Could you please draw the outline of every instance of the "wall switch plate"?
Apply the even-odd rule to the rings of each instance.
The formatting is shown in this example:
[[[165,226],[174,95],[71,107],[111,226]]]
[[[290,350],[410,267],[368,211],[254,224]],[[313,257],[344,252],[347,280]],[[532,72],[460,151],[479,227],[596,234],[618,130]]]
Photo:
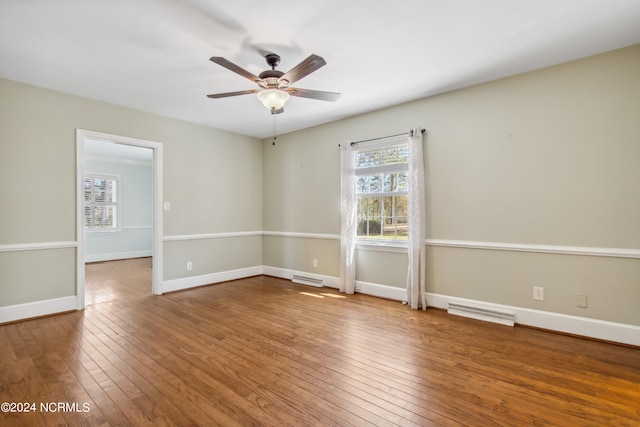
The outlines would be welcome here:
[[[587,295],[585,294],[576,294],[577,298],[576,303],[577,307],[583,308],[587,308]]]
[[[544,288],[542,287],[533,286],[533,299],[541,301],[544,300]]]
[[[313,267],[316,268],[318,267],[318,261],[317,259],[313,259],[312,262]]]
[[[164,211],[169,211],[171,210],[171,206],[170,202],[164,202]]]

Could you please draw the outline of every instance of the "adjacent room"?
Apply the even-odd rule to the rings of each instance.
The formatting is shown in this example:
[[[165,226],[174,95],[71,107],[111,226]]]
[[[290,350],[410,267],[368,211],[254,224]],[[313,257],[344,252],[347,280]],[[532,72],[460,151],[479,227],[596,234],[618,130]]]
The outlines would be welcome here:
[[[196,425],[245,426],[484,425],[633,426],[640,425],[640,191],[640,2],[629,0],[338,1],[166,0],[156,1],[0,0],[0,317],[0,425]]]

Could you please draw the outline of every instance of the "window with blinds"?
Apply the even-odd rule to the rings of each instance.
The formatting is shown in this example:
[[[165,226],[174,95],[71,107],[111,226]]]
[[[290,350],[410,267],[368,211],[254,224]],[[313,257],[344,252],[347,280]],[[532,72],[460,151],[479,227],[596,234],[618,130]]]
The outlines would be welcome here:
[[[392,241],[406,241],[408,237],[408,188],[409,184],[408,169],[409,154],[407,141],[396,142],[358,147],[355,157],[355,170],[357,213],[357,239]]]
[[[118,218],[119,210],[119,177],[106,175],[86,175],[84,179],[84,223],[86,231],[111,231],[118,230],[119,224]]]

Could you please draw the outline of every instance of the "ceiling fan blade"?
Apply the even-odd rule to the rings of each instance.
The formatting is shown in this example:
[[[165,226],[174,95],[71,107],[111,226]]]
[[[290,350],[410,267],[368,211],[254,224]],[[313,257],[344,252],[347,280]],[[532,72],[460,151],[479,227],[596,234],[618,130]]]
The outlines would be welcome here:
[[[248,71],[233,63],[222,57],[211,57],[210,60],[215,63],[252,81],[258,83],[256,82],[263,81],[259,77]]]
[[[280,80],[287,80],[290,84],[295,82],[301,79],[315,71],[325,65],[327,64],[324,59],[318,55],[312,54],[307,58],[297,65],[280,77]]]
[[[340,98],[340,93],[321,91],[305,89],[291,87],[285,90],[291,95],[294,96],[307,98],[319,100],[335,102]]]
[[[251,89],[253,90],[248,90],[232,92],[214,94],[210,94],[206,96],[213,99],[215,99],[229,97],[247,94],[256,93],[260,90],[258,89]]]

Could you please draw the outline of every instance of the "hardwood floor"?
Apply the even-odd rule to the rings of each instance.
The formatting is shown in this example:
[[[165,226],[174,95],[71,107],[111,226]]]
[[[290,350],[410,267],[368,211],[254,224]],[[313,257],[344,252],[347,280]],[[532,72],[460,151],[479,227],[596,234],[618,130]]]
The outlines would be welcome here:
[[[128,298],[151,295],[152,291],[151,279],[152,271],[152,257],[145,257],[112,261],[89,263],[85,265],[85,304],[89,305]]]
[[[332,289],[307,287],[271,277],[260,276],[161,296],[133,295],[87,306],[84,311],[0,326],[0,402],[36,403],[36,412],[0,414],[0,425],[106,425],[301,426],[394,426],[500,426],[548,425],[567,426],[640,426],[640,350],[519,327],[513,328],[452,316],[438,310],[413,311],[399,303],[362,295],[345,296]],[[42,411],[52,402],[68,403],[73,411]]]

